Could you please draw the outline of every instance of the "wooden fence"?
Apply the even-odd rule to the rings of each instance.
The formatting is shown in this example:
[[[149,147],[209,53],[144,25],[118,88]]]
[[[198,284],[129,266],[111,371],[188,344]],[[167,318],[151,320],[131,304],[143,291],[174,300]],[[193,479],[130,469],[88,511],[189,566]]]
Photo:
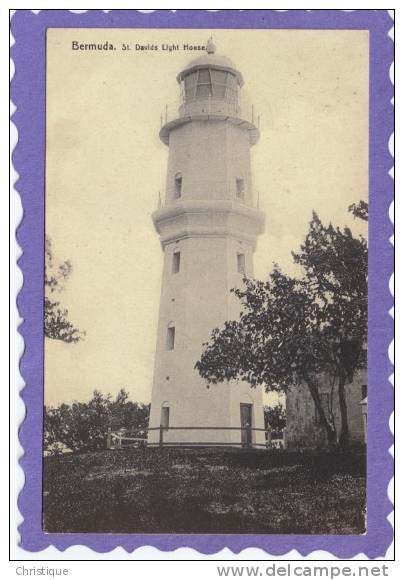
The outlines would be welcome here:
[[[154,447],[174,446],[189,447],[230,447],[253,448],[257,447],[266,448],[284,448],[284,443],[283,439],[271,440],[270,430],[262,428],[242,427],[189,426],[173,427],[165,427],[161,425],[158,427],[145,429],[133,431],[134,430],[121,429],[117,431],[108,430],[107,441],[107,448],[112,449],[120,449],[124,447],[139,447],[148,445]],[[240,442],[206,441],[187,441],[183,442],[169,441],[165,440],[165,434],[170,431],[233,431],[240,432]],[[256,443],[252,441],[252,432],[265,432],[265,443]],[[147,434],[151,431],[159,431],[158,442],[148,443],[147,438]],[[243,431],[247,441],[243,440]]]

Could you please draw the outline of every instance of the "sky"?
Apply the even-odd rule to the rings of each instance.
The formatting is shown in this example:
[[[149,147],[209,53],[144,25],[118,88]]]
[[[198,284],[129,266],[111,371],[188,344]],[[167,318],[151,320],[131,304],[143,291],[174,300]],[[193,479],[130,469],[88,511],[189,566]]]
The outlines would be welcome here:
[[[168,149],[159,139],[160,116],[167,104],[171,111],[180,98],[176,74],[202,52],[183,50],[183,44],[205,46],[212,30],[138,29],[48,29],[47,40],[46,233],[51,238],[55,261],[71,260],[72,272],[60,299],[69,312],[70,320],[87,334],[77,345],[45,340],[45,402],[49,405],[88,399],[95,388],[114,395],[124,386],[134,401],[150,402],[163,255],[150,215],[157,209],[159,193],[164,194]],[[218,52],[231,58],[244,77],[243,96],[260,116],[261,139],[252,149],[253,189],[266,216],[266,230],[258,242],[254,260],[256,278],[265,279],[276,261],[286,273],[296,272],[291,255],[303,241],[313,209],[325,223],[351,227],[355,234],[366,235],[366,226],[346,211],[350,204],[368,198],[368,31],[234,30],[215,30],[213,36]],[[118,49],[114,51],[72,50],[72,43],[112,42]],[[136,50],[136,45],[156,45],[159,50]],[[177,51],[162,50],[163,45],[180,45]],[[130,45],[132,50],[121,50],[122,44]]]

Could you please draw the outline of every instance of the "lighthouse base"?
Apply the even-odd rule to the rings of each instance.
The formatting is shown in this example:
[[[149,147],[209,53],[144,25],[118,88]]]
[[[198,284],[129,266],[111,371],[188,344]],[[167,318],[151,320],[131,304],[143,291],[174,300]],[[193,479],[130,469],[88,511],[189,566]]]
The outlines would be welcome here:
[[[202,394],[209,399],[209,404],[192,405],[192,401],[172,398],[161,402],[153,401],[148,436],[148,446],[207,446],[247,448],[266,448],[266,441],[264,423],[264,416],[261,392],[239,384],[233,385],[228,384],[216,386]]]

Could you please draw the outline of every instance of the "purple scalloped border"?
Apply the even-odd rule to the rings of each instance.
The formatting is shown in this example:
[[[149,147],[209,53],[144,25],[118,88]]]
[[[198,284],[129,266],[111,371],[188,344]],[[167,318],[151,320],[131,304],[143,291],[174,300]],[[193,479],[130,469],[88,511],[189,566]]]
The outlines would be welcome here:
[[[43,10],[37,15],[28,10],[18,10],[12,19],[11,27],[16,42],[11,51],[16,70],[11,89],[11,96],[16,108],[13,120],[18,130],[19,139],[13,155],[14,166],[19,175],[16,187],[22,199],[24,217],[17,231],[17,239],[24,253],[18,262],[24,277],[24,285],[17,299],[19,311],[24,321],[19,329],[26,343],[20,366],[25,385],[21,395],[26,407],[26,416],[20,428],[19,437],[25,453],[20,462],[25,474],[25,484],[19,496],[18,505],[24,520],[20,527],[21,547],[28,551],[40,551],[51,545],[62,551],[73,545],[84,545],[98,552],[107,552],[119,546],[130,552],[139,547],[149,545],[164,551],[185,547],[193,548],[204,554],[212,554],[226,547],[236,553],[248,547],[260,548],[272,556],[283,555],[294,549],[304,556],[315,550],[324,550],[341,559],[347,559],[362,553],[371,558],[384,557],[392,541],[392,528],[387,519],[393,507],[387,495],[388,484],[393,475],[393,460],[388,450],[393,443],[389,420],[393,407],[393,390],[388,379],[393,370],[387,354],[393,335],[393,322],[388,312],[392,305],[388,279],[393,271],[393,250],[389,240],[393,229],[387,213],[393,197],[393,184],[389,174],[393,161],[388,150],[388,141],[393,131],[394,121],[392,106],[393,89],[389,76],[389,69],[394,57],[394,46],[387,33],[393,24],[387,10],[312,10],[292,10],[285,12],[273,10],[223,10],[214,13],[200,10],[157,11],[145,14],[135,10],[91,10],[80,15],[66,10]],[[46,534],[41,530],[43,367],[43,244],[44,208],[45,88],[45,40],[47,27],[158,28],[225,28],[364,29],[370,31],[370,116],[369,327],[369,395],[370,399],[368,449],[368,534],[360,536],[247,535],[155,534]]]

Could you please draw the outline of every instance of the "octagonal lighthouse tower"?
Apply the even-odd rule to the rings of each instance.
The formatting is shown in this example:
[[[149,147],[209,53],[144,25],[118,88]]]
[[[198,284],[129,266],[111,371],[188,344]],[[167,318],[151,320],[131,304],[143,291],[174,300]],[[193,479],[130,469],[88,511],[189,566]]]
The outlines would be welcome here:
[[[222,326],[225,321],[239,319],[240,302],[229,290],[242,284],[243,276],[253,277],[253,258],[257,237],[264,229],[264,214],[254,207],[251,182],[250,149],[259,139],[259,131],[254,122],[253,110],[243,113],[238,99],[243,82],[242,75],[228,58],[216,54],[213,42],[209,40],[206,54],[193,60],[176,76],[181,90],[181,104],[171,119],[168,110],[159,137],[169,148],[165,202],[153,215],[154,225],[160,237],[164,260],[150,420],[150,428],[161,427],[164,444],[215,444],[253,446],[265,444],[264,433],[253,428],[263,429],[264,421],[261,389],[252,389],[247,383],[235,382],[212,385],[210,389],[194,367],[203,350],[202,344],[209,340],[212,329]],[[160,431],[150,430],[148,444],[159,444]],[[188,430],[174,427],[193,427]]]

